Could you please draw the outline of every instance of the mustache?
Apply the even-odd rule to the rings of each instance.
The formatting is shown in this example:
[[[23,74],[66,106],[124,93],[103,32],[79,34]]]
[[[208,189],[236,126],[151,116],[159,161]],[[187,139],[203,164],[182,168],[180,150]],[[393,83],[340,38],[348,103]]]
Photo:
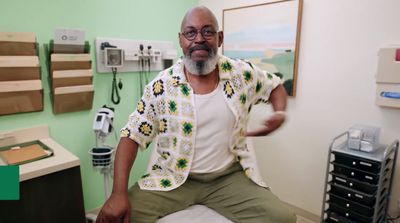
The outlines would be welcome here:
[[[194,46],[190,48],[189,49],[189,55],[190,55],[194,52],[192,51],[199,50],[205,50],[209,53],[211,53],[212,49],[208,45],[204,44],[200,44],[195,46]]]

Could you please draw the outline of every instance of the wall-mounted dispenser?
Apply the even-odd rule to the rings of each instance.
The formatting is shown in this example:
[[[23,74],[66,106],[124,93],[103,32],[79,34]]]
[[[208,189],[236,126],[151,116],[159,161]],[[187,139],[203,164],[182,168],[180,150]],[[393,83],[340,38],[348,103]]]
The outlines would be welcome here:
[[[400,45],[395,46],[391,46],[380,49],[378,54],[379,58],[378,63],[378,71],[376,77],[377,86],[376,97],[376,104],[382,106],[400,108]]]

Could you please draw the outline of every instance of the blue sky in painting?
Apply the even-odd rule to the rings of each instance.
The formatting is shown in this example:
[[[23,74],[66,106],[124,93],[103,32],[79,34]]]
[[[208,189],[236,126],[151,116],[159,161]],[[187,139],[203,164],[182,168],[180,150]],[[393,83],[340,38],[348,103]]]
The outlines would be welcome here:
[[[255,27],[244,30],[239,32],[231,33],[225,33],[224,43],[229,44],[253,43],[267,43],[269,44],[276,43],[295,43],[295,36],[296,32],[292,28],[291,26],[287,25],[278,25],[280,26],[259,27]]]

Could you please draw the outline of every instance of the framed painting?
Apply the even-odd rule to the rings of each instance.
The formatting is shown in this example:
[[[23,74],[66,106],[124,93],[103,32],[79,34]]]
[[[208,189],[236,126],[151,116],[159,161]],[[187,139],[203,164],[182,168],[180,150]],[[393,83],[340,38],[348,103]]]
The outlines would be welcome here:
[[[262,69],[275,74],[281,78],[288,95],[295,96],[296,92],[297,69],[299,49],[301,21],[302,0],[282,0],[267,3],[228,9],[223,9],[223,20],[224,42],[222,49],[223,54],[231,58],[246,59]]]

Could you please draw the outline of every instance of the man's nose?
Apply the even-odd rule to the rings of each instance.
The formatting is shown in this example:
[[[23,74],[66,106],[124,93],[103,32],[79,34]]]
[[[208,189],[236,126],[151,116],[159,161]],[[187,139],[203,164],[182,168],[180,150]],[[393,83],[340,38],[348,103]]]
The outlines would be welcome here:
[[[197,43],[198,42],[205,42],[205,39],[200,31],[199,30],[196,36],[194,41]]]

